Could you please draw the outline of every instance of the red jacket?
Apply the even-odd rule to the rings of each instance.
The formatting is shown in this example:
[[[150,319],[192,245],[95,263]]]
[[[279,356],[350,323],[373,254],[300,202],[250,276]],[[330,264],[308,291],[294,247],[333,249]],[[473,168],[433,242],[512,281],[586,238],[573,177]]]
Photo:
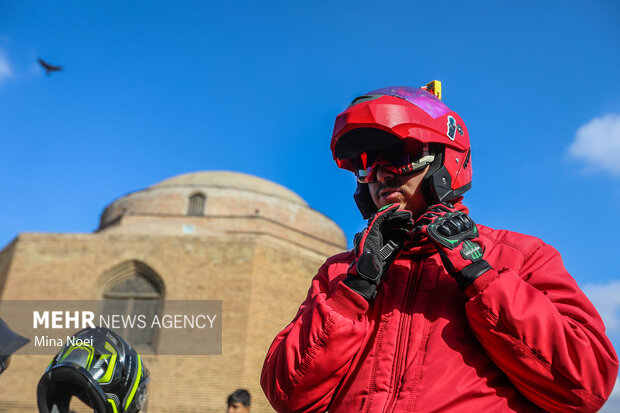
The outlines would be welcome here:
[[[276,337],[269,350],[262,371],[261,384],[273,407],[280,412],[408,412],[525,412],[546,410],[554,412],[590,412],[599,409],[611,392],[618,372],[618,358],[605,333],[603,322],[593,306],[566,271],[558,252],[537,238],[477,225],[486,249],[484,257],[494,268],[482,276],[463,293],[445,270],[434,247],[430,243],[400,254],[381,281],[375,301],[370,304],[342,283],[354,255],[352,251],[337,255],[327,260],[313,280],[307,297],[293,321]]]

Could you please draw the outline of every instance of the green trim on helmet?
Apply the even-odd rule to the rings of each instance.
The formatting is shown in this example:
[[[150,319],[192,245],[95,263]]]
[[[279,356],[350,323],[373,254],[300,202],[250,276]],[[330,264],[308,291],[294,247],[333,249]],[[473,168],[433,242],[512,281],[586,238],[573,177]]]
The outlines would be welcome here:
[[[142,376],[142,367],[141,358],[139,354],[137,356],[138,360],[138,364],[137,375],[133,384],[133,386],[130,394],[128,398],[125,407],[126,411],[129,407],[134,397],[138,387],[140,381]]]
[[[100,359],[106,359],[111,356],[111,358],[107,368],[106,373],[100,378],[97,381],[102,384],[106,384],[110,382],[113,376],[116,364],[117,358],[117,352],[109,342],[105,342],[105,349],[112,352],[110,354],[106,354],[102,355]]]
[[[91,364],[94,356],[95,351],[94,347],[93,347],[89,345],[72,345],[58,362],[62,362],[68,355],[70,355],[73,350],[79,349],[86,350],[89,354],[89,355],[85,368],[86,370],[90,369]]]
[[[118,413],[118,408],[117,410],[116,404],[113,399],[108,399],[106,400],[110,403],[111,407],[112,405],[113,413]]]

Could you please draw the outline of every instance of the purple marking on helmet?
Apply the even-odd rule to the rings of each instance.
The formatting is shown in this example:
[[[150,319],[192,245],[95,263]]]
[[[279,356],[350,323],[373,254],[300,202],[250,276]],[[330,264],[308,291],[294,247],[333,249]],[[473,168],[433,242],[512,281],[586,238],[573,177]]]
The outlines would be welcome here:
[[[404,86],[394,86],[373,90],[365,95],[378,94],[382,94],[402,98],[415,105],[423,110],[432,117],[436,118],[450,112],[450,109],[435,96],[429,92],[420,88],[416,88]]]

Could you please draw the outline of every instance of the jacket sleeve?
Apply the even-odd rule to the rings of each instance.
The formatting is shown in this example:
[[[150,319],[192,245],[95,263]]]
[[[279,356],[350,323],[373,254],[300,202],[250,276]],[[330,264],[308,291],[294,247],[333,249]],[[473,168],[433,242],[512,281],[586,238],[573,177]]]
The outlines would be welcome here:
[[[593,412],[599,409],[609,397],[618,373],[618,358],[605,332],[604,324],[593,306],[565,269],[559,254],[553,247],[543,244],[523,259],[523,265],[519,269],[497,268],[483,275],[484,279],[480,285],[486,285],[476,291],[468,291],[471,297],[466,306],[466,314],[472,330],[491,359],[504,372],[523,395],[542,408],[551,412]]]
[[[311,412],[326,411],[338,386],[348,371],[364,341],[367,329],[366,313],[369,307],[366,300],[339,281],[345,275],[348,264],[330,265],[326,263],[314,278],[306,299],[301,305],[295,318],[284,330],[277,335],[269,349],[264,363],[261,378],[261,386],[274,409],[279,412]],[[342,271],[341,277],[336,275]]]

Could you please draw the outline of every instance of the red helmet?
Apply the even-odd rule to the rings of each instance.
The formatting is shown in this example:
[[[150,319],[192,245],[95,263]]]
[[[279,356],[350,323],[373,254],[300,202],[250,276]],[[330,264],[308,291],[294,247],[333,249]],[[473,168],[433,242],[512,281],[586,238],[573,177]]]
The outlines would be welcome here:
[[[335,123],[331,144],[332,153],[338,167],[356,172],[355,160],[361,155],[371,151],[397,150],[408,155],[421,155],[428,150],[435,156],[423,181],[423,188],[429,204],[453,200],[471,188],[472,169],[470,159],[470,145],[468,133],[464,123],[458,114],[452,111],[434,95],[422,88],[415,88],[399,86],[378,89],[356,98],[346,110],[337,116]],[[356,201],[365,219],[377,210],[368,191],[368,184],[358,183],[358,188],[355,195]]]

